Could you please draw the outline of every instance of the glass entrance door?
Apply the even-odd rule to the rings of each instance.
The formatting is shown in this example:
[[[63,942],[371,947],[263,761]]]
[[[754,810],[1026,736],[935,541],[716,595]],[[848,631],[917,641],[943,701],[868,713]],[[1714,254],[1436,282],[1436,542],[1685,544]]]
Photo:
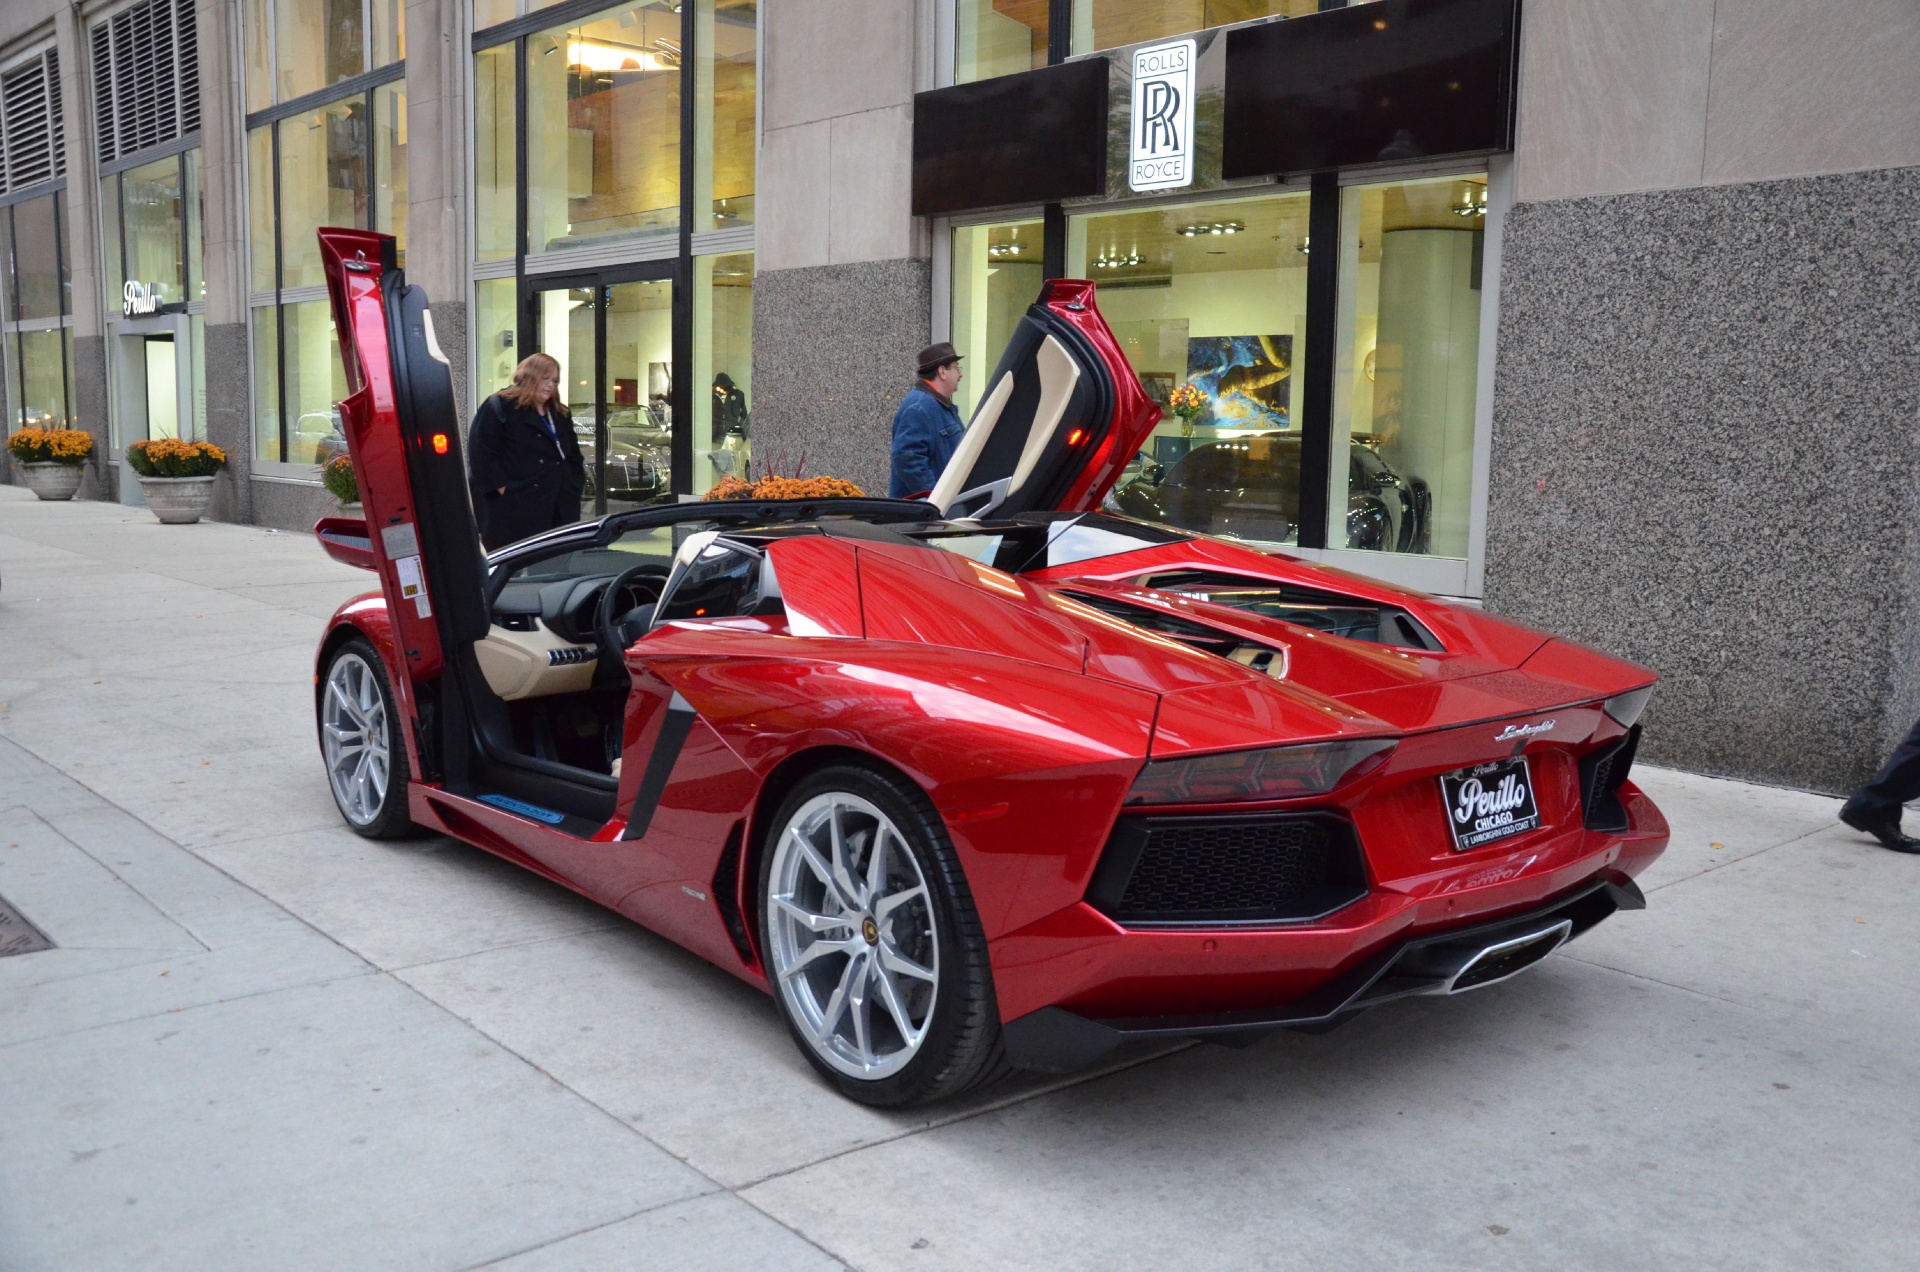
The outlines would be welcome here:
[[[529,306],[534,328],[530,348],[544,351],[560,362],[563,394],[586,464],[586,500],[593,514],[673,499],[677,357],[674,283],[670,277],[632,278],[632,268],[583,278],[577,276],[531,291]]]
[[[151,439],[180,438],[179,397],[175,341],[171,335],[150,336],[143,338],[144,354],[147,437]]]
[[[605,288],[606,372],[603,387],[607,424],[601,469],[596,482],[610,506],[630,506],[670,499],[674,430],[673,285],[668,279],[618,283]]]

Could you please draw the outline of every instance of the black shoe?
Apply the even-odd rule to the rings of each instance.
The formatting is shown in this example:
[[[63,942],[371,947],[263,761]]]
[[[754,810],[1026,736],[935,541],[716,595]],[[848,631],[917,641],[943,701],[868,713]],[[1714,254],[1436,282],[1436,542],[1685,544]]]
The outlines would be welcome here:
[[[1903,853],[1920,854],[1920,840],[1906,835],[1901,830],[1897,819],[1874,821],[1843,808],[1838,816],[1843,823],[1876,839],[1886,848]]]

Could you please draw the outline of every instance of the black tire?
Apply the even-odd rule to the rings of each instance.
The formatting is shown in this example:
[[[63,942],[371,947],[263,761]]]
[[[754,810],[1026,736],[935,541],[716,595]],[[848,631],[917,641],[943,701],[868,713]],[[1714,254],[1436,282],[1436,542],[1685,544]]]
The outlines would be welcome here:
[[[322,672],[316,704],[317,729],[330,791],[343,818],[354,832],[371,839],[401,839],[419,833],[408,811],[409,762],[399,727],[395,696],[384,661],[368,640],[354,636],[333,649]],[[361,736],[372,735],[371,742],[356,749],[337,737],[330,740],[330,710],[335,710],[334,694],[356,700],[345,704],[347,716],[369,721]],[[371,770],[377,749],[384,749],[384,785],[374,782]],[[342,780],[342,764],[354,764],[354,775]],[[370,707],[373,698],[378,698],[377,717]],[[368,776],[364,789],[357,779],[364,772]]]
[[[945,1099],[999,1077],[1008,1071],[1001,1042],[998,1011],[986,942],[960,862],[940,818],[922,792],[894,774],[854,764],[836,764],[811,773],[792,790],[764,829],[756,901],[757,923],[775,1002],[797,1046],[813,1067],[846,1097],[877,1108],[903,1108]],[[917,1052],[897,1071],[878,1078],[855,1077],[836,1068],[821,1055],[812,1036],[800,1023],[776,965],[771,896],[779,837],[808,804],[831,795],[852,795],[883,812],[912,856],[926,889],[935,921],[931,937],[938,954],[933,1002]],[[865,941],[877,946],[879,938],[869,933]]]

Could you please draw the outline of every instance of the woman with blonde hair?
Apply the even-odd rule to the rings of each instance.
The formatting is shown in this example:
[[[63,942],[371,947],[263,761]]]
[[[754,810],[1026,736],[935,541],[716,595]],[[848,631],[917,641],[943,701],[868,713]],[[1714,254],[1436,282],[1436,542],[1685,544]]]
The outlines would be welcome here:
[[[561,367],[553,357],[537,351],[518,363],[509,385],[488,398],[477,411],[470,429],[467,451],[472,492],[483,544],[490,550],[580,519],[585,463],[561,394]]]

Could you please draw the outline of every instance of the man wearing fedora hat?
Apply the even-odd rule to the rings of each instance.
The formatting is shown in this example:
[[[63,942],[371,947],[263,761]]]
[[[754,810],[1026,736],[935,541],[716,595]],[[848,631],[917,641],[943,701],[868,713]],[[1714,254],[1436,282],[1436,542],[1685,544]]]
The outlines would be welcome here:
[[[930,492],[956,449],[965,427],[951,397],[962,379],[961,358],[951,343],[941,342],[923,349],[918,356],[918,380],[899,407],[893,420],[889,498],[904,498]]]

